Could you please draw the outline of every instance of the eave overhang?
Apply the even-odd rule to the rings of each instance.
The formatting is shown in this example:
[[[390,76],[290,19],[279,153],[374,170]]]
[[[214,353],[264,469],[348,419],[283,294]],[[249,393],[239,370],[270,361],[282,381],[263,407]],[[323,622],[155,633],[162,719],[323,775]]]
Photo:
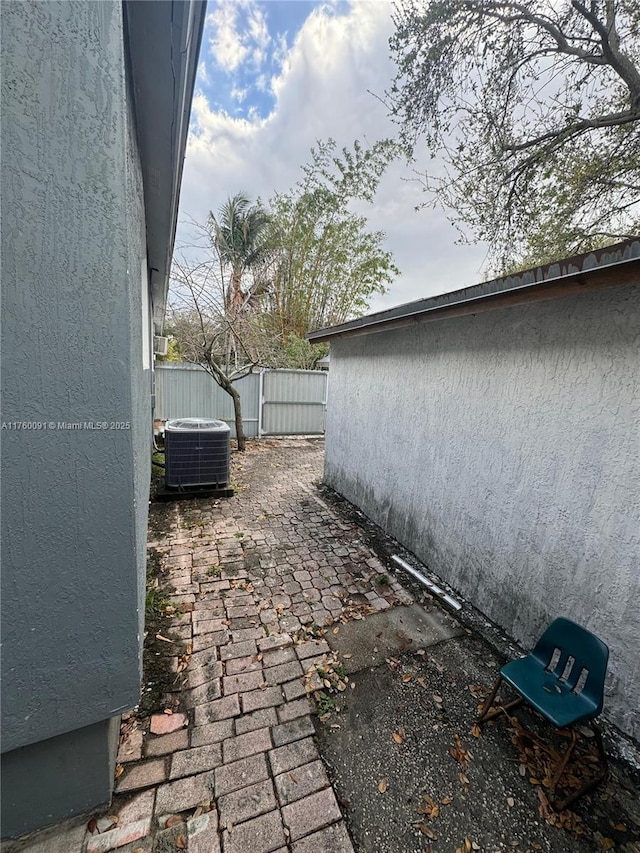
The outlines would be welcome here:
[[[413,324],[479,313],[513,305],[558,298],[587,292],[596,289],[640,283],[640,238],[634,238],[603,249],[566,259],[541,267],[533,268],[514,275],[489,281],[460,290],[409,303],[336,326],[313,331],[306,336],[312,343],[320,343],[340,337],[371,334],[409,326]]]
[[[189,127],[191,106],[206,14],[206,0],[124,0],[126,48],[130,67],[137,135],[143,179],[147,242],[147,262],[150,270],[154,325],[157,333],[161,333],[169,285],[170,268],[174,245],[182,174]]]

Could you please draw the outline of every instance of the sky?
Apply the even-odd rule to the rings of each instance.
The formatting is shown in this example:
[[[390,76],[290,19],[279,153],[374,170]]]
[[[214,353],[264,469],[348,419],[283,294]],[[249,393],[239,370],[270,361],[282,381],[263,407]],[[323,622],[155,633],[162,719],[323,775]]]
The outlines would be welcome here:
[[[204,222],[210,210],[217,211],[227,198],[241,191],[253,198],[268,198],[293,186],[301,176],[301,166],[309,160],[310,149],[318,139],[334,138],[340,147],[350,147],[356,139],[370,144],[398,133],[380,99],[392,81],[395,67],[389,56],[388,40],[393,31],[392,4],[384,0],[209,0],[197,79],[183,177],[177,244],[188,242],[188,219]],[[457,245],[458,234],[442,212],[427,208],[416,210],[426,199],[408,166],[394,162],[384,177],[373,204],[356,212],[367,215],[371,228],[386,232],[384,247],[392,252],[401,273],[384,295],[372,298],[371,312],[476,283],[486,278],[486,247]],[[426,151],[418,155],[427,162]]]

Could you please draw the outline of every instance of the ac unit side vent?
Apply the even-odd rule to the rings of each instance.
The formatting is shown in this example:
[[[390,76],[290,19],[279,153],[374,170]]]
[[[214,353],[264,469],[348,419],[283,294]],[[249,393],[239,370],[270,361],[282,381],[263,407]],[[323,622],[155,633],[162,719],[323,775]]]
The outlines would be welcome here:
[[[154,354],[157,355],[166,356],[168,353],[168,348],[169,338],[161,336],[154,336],[153,344],[154,348]]]

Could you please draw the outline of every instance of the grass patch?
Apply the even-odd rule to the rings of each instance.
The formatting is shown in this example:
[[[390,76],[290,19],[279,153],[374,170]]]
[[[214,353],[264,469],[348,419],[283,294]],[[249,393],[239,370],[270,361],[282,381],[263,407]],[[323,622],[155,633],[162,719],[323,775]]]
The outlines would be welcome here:
[[[334,698],[329,694],[323,691],[319,691],[316,695],[317,705],[316,711],[318,716],[322,717],[335,711],[336,707]]]
[[[387,574],[383,574],[377,576],[374,581],[375,584],[382,587],[390,585],[390,580]]]

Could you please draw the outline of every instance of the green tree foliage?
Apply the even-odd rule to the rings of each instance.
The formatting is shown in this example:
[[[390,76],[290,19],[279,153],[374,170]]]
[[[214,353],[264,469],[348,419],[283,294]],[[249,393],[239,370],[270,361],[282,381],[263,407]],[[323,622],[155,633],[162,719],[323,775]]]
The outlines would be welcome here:
[[[263,259],[265,252],[263,236],[267,222],[267,215],[259,205],[252,204],[249,198],[243,192],[229,198],[221,208],[217,217],[210,211],[208,225],[211,241],[217,250],[219,262],[229,270],[228,287],[225,296],[226,310],[229,315],[236,316],[242,312],[251,293],[243,288],[243,280],[247,272],[251,272]]]
[[[382,248],[384,233],[367,229],[367,219],[348,210],[350,202],[371,203],[388,162],[398,154],[399,146],[386,140],[366,149],[357,142],[337,155],[335,143],[329,139],[312,150],[310,163],[303,167],[303,179],[289,192],[276,195],[267,206],[253,202],[242,192],[228,199],[216,216],[212,212],[205,225],[195,225],[196,243],[188,248],[191,257],[174,258],[172,271],[171,326],[184,359],[201,365],[233,399],[239,450],[244,448],[240,397],[233,383],[257,366],[313,368],[328,348],[309,344],[303,336],[314,327],[340,322],[365,311],[372,294],[383,291],[397,272],[391,254]]]
[[[582,251],[640,232],[640,5],[634,0],[518,0],[400,0],[394,12],[395,33],[389,42],[398,70],[387,96],[391,111],[400,126],[402,143],[414,149],[422,139],[433,155],[444,155],[446,168],[420,177],[435,203],[441,203],[465,235],[490,242],[498,266],[524,258],[538,261]]]
[[[329,140],[312,149],[310,163],[304,167],[302,180],[289,192],[275,195],[269,202],[269,218],[266,234],[268,253],[262,275],[265,280],[262,322],[278,335],[284,349],[291,334],[300,338],[313,328],[339,323],[365,312],[374,293],[382,293],[398,272],[390,252],[383,250],[384,232],[368,230],[366,217],[352,212],[348,206],[355,201],[372,202],[384,169],[398,152],[397,146],[388,141],[379,142],[367,150],[356,141],[352,151],[345,149],[337,157],[335,141]]]

